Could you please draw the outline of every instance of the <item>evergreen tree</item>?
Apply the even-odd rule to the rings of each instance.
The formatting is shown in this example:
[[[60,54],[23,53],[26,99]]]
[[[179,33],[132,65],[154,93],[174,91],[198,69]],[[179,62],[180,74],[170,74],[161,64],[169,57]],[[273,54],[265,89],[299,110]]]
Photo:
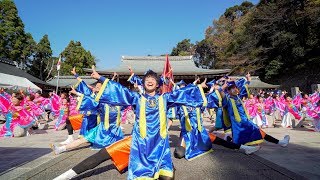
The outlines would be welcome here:
[[[75,68],[76,66],[76,70],[79,75],[85,75],[83,68],[91,68],[92,65],[96,65],[96,61],[94,56],[92,55],[90,51],[87,51],[84,49],[79,41],[73,42],[75,41],[71,41],[61,54],[62,56],[61,73],[63,75],[70,75],[70,72],[74,66]]]
[[[48,35],[44,35],[37,45],[36,47],[36,51],[34,55],[34,57],[32,61],[32,65],[30,68],[29,73],[35,76],[36,77],[40,77],[38,78],[45,81],[48,76],[49,70],[48,68],[49,64],[54,63],[49,61],[53,61],[52,58],[52,51],[48,37]]]
[[[12,0],[1,0],[0,3],[0,57],[15,61],[22,67],[20,68],[25,68],[26,64],[33,53],[33,48],[35,44],[31,35],[25,33],[24,29],[24,25],[21,19],[18,15],[17,8]]]

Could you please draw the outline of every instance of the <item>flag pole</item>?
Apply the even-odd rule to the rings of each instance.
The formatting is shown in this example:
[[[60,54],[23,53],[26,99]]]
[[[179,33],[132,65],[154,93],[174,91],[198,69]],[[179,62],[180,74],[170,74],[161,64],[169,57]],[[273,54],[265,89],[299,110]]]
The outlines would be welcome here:
[[[57,68],[58,74],[57,81],[56,92],[58,95],[59,81],[59,76],[61,61],[61,56],[60,54],[59,59],[57,63]]]
[[[59,74],[60,70],[58,70],[57,84],[56,89],[56,94],[58,94],[59,80]]]

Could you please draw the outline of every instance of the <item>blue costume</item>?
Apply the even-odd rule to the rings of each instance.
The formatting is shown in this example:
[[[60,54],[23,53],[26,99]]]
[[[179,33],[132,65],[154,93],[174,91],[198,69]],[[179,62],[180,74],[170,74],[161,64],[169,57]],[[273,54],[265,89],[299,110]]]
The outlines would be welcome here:
[[[207,153],[212,151],[212,143],[206,130],[203,126],[201,115],[201,111],[200,107],[182,106],[181,105],[178,109],[178,114],[180,118],[181,127],[181,131],[180,136],[183,140],[181,145],[183,146],[183,141],[185,144],[185,157],[187,160],[191,160],[199,156]]]
[[[173,176],[173,167],[170,150],[167,129],[167,122],[166,111],[168,106],[183,105],[188,105],[198,107],[202,106],[206,101],[202,88],[195,86],[189,86],[179,90],[163,94],[162,95],[158,94],[151,96],[147,94],[141,94],[129,91],[128,89],[117,83],[101,77],[100,80],[104,82],[100,91],[95,99],[101,103],[107,103],[111,105],[117,105],[126,106],[133,105],[136,112],[136,120],[133,128],[131,150],[129,160],[128,175],[128,179],[159,178],[160,175],[171,177]]]
[[[215,127],[219,129],[219,128],[223,128],[225,132],[227,132],[231,131],[231,124],[230,119],[229,119],[227,110],[223,107],[222,106],[222,98],[218,90],[214,90],[214,91],[206,95],[208,101],[208,105],[207,107],[209,110],[210,111],[213,109],[215,110],[216,114],[216,123]],[[212,112],[210,112],[210,115],[211,115]]]
[[[119,106],[111,106],[105,103],[99,103],[95,101],[92,96],[83,96],[83,98],[80,105],[79,106],[79,110],[86,112],[90,111],[99,112],[98,119],[99,123],[95,128],[91,129],[88,133],[84,135],[84,138],[88,141],[92,143],[93,147],[97,148],[101,148],[106,147],[119,140],[123,139],[124,136],[122,131],[120,127],[121,117],[121,110],[123,110],[124,109]]]
[[[81,111],[80,109],[80,113],[83,114],[84,114],[83,119],[81,124],[80,135],[86,135],[89,131],[97,126],[97,118],[98,112],[96,111],[89,110],[85,111]],[[79,110],[79,106],[85,95],[86,96],[90,96],[94,99],[95,95],[85,82],[81,80],[75,86],[75,90],[81,94],[80,97],[80,103],[78,103],[77,110]]]
[[[255,144],[262,143],[265,133],[258,128],[260,127],[258,127],[250,121],[250,118],[246,109],[242,101],[242,97],[248,96],[249,92],[247,87],[248,81],[247,83],[246,79],[243,78],[239,80],[234,84],[240,89],[240,94],[236,96],[231,96],[227,93],[223,99],[223,106],[227,108],[229,116],[231,122],[232,134],[233,142],[238,145],[242,144],[247,145],[251,145]]]
[[[143,83],[141,78],[137,76],[133,73],[129,78],[127,81],[128,81],[132,84],[138,83],[136,84],[138,85],[141,92],[143,92]],[[167,117],[168,119],[172,119],[172,120],[176,119],[177,109],[176,107],[170,107],[167,112]],[[160,81],[160,85],[164,83],[164,78],[161,78]],[[174,90],[178,89],[178,87],[176,86],[174,86],[173,89]]]

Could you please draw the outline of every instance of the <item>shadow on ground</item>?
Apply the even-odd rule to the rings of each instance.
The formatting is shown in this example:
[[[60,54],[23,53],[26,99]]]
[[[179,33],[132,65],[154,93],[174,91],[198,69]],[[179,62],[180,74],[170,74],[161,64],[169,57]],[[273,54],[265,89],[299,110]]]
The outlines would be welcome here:
[[[51,153],[51,149],[49,148],[33,148],[13,147],[1,147],[0,150],[1,157],[0,170],[0,175],[1,175],[8,172],[13,169],[21,166],[36,159],[49,153]]]

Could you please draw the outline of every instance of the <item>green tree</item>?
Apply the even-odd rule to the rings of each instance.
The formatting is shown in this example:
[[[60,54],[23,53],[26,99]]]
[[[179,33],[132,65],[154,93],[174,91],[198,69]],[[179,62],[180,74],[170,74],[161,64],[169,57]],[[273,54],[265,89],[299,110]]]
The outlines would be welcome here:
[[[24,30],[24,25],[21,19],[18,15],[17,8],[12,0],[1,0],[0,3],[0,57],[9,59],[10,60],[16,61],[24,68],[28,60],[33,53],[34,42],[31,34],[26,34]]]
[[[184,56],[193,55],[194,53],[194,43],[193,45],[190,41],[190,39],[185,39],[183,40],[177,44],[177,46],[173,48],[171,54],[169,55],[174,56]]]
[[[48,37],[48,35],[44,35],[37,45],[36,47],[36,51],[34,55],[34,57],[32,61],[32,65],[30,68],[29,73],[35,76],[35,77],[39,77],[39,79],[44,80],[48,79],[49,67],[53,60],[52,59],[52,51]]]
[[[287,87],[294,86],[301,86],[301,88],[310,87],[311,83],[319,82],[320,78],[320,72],[316,67],[320,67],[320,48],[319,37],[320,25],[319,21],[320,13],[320,5],[319,1],[309,0],[275,0],[271,1],[262,1],[255,7],[250,10],[234,24],[232,32],[231,39],[226,45],[224,56],[219,56],[218,60],[225,62],[229,66],[235,69],[234,73],[238,73],[248,71],[253,71],[264,80],[274,83],[279,83]],[[227,13],[231,20],[233,13]]]
[[[209,39],[205,39],[201,41],[196,43],[195,48],[195,50],[194,59],[197,66],[201,66],[203,68],[213,68],[214,66],[215,59],[216,55],[216,50],[213,43],[209,41],[211,40]]]
[[[76,70],[79,75],[85,75],[83,68],[91,68],[92,65],[96,65],[96,61],[94,56],[92,55],[90,51],[87,51],[84,49],[79,41],[73,42],[75,41],[71,41],[61,54],[62,58],[61,71],[61,75],[70,75],[70,71],[71,71],[73,67],[76,67]]]
[[[24,43],[24,47],[22,51],[22,55],[21,57],[22,61],[21,61],[23,65],[27,68],[31,68],[30,67],[32,64],[33,56],[36,50],[37,44],[34,40],[31,34],[29,33],[27,33],[24,40],[23,45]],[[25,69],[24,67],[23,69]]]

